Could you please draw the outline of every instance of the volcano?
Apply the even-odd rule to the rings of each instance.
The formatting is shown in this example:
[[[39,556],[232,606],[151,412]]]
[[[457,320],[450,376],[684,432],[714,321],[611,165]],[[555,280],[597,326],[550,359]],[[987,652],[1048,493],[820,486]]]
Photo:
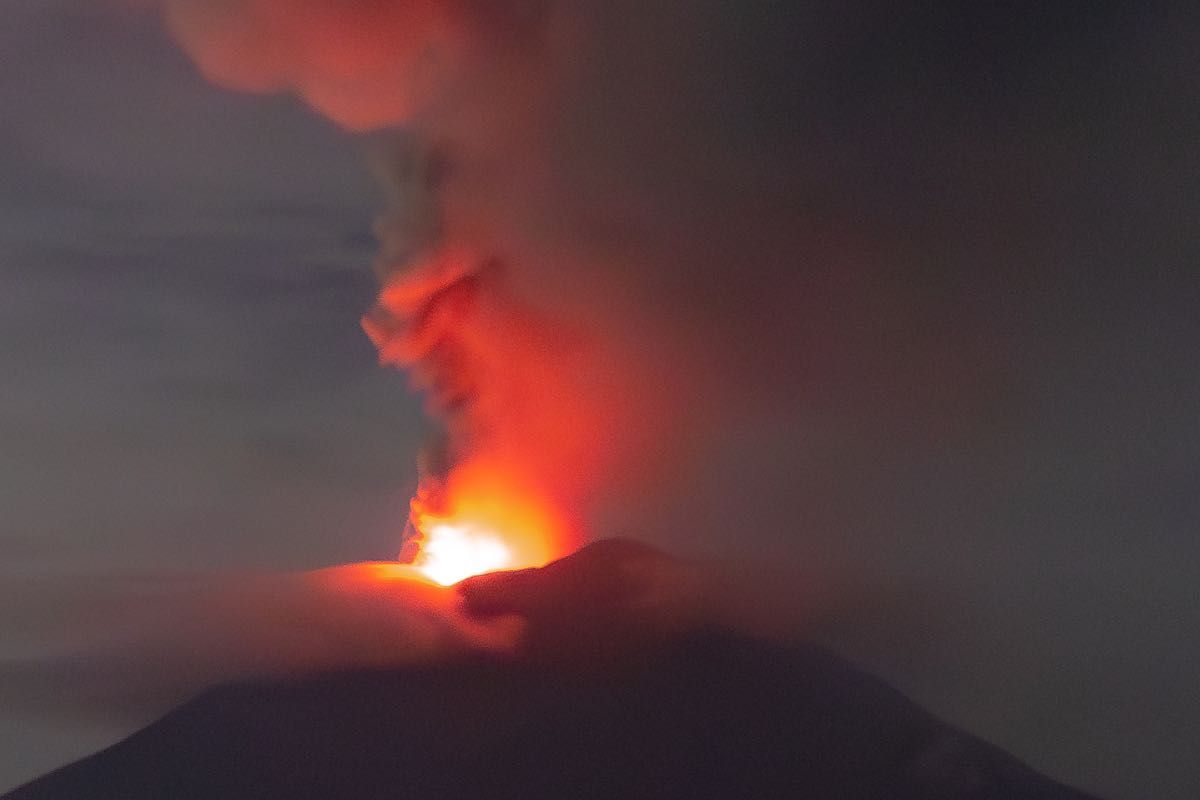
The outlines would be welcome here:
[[[354,798],[361,800],[408,798],[860,798],[1026,798],[1077,800],[1088,796],[1037,774],[1006,753],[931,716],[900,693],[827,652],[811,647],[781,646],[717,630],[699,630],[662,643],[638,657],[593,668],[476,658],[448,665],[402,670],[343,671],[299,679],[251,682],[212,689],[120,743],[13,791],[3,800],[209,800],[237,798]]]

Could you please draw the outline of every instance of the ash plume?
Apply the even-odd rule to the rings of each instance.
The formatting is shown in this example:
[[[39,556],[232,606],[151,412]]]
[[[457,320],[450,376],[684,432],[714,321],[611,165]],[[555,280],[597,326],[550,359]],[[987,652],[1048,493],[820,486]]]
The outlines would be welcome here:
[[[1105,113],[1140,96],[1179,98],[1186,26],[1167,31],[1157,14],[1115,2],[1087,9],[1022,2],[988,9],[869,2],[815,3],[477,2],[170,0],[162,4],[170,30],[210,77],[240,89],[292,91],[349,129],[401,127],[405,132],[388,169],[397,208],[380,222],[384,291],[365,323],[386,361],[410,365],[448,421],[448,461],[492,457],[606,527],[672,544],[782,552],[835,569],[888,571],[914,559],[906,537],[879,531],[911,527],[934,541],[959,535],[930,517],[918,486],[946,483],[976,509],[992,504],[1021,433],[1027,386],[1043,380],[1038,348],[1055,348],[1053,321],[1102,335],[1102,303],[1070,305],[1062,287],[1080,284],[1119,296],[1122,280],[1093,281],[1095,263],[1124,276],[1141,255],[1120,231],[1151,221],[1146,210],[1119,204],[1172,182],[1156,149],[1191,164],[1177,131],[1190,130],[1184,102],[1149,120]],[[1187,232],[1159,217],[1153,252],[1165,258],[1187,249]],[[1112,237],[1103,255],[1089,251],[1088,237]],[[861,503],[892,493],[896,505]]]
[[[948,277],[937,265],[964,237],[954,230],[954,187],[999,178],[989,163],[973,176],[971,128],[951,119],[973,86],[951,87],[929,101],[948,119],[935,144],[912,140],[921,122],[895,104],[915,101],[924,75],[893,74],[859,54],[883,33],[888,15],[871,3],[851,4],[845,19],[817,3],[768,14],[767,5],[606,3],[207,2],[176,0],[163,4],[168,26],[206,74],[225,85],[254,90],[290,90],[349,129],[403,127],[386,172],[395,208],[379,221],[381,302],[363,321],[385,362],[406,366],[448,423],[445,462],[493,461],[555,498],[567,514],[676,539],[681,509],[659,514],[671,487],[734,457],[722,440],[727,431],[773,426],[780,415],[800,415],[828,427],[854,425],[875,443],[893,434],[898,418],[911,419],[910,439],[959,434],[990,423],[1008,355],[958,305],[974,303],[988,270],[972,265],[941,296],[922,291],[921,283]],[[897,184],[948,168],[946,189],[930,186],[920,219]],[[755,489],[756,477],[735,479],[728,494]],[[791,446],[806,448],[811,431],[789,431]],[[1018,228],[1025,220],[1000,218],[999,229]],[[963,163],[942,162],[957,147]],[[897,141],[876,134],[889,125]],[[862,85],[842,98],[843,85]]]
[[[628,293],[628,275],[661,273],[661,266],[644,263],[644,252],[604,253],[622,220],[589,219],[592,210],[562,205],[562,220],[545,204],[576,199],[559,190],[555,161],[561,153],[551,137],[558,111],[577,99],[571,81],[591,78],[574,51],[602,23],[590,8],[567,3],[213,3],[181,1],[162,4],[168,27],[206,75],[225,86],[260,91],[289,89],[337,122],[356,130],[401,125],[406,131],[383,162],[393,207],[376,225],[382,247],[377,269],[384,283],[379,303],[363,321],[384,362],[406,367],[447,425],[447,437],[425,461],[441,463],[425,486],[456,480],[457,472],[503,474],[553,504],[573,530],[612,486],[628,493],[661,468],[672,437],[666,407],[685,395],[699,419],[711,393],[696,379],[677,327],[660,321],[644,297]]]

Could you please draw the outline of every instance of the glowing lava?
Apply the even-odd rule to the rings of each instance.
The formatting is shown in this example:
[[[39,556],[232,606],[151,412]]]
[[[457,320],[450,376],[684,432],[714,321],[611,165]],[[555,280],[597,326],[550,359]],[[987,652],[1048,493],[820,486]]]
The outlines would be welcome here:
[[[470,576],[492,571],[540,566],[569,552],[575,542],[564,519],[550,500],[516,477],[517,471],[478,458],[456,466],[444,482],[432,482],[421,487],[411,506],[410,522],[415,533],[407,544],[401,558],[430,580],[443,585],[450,585]]]
[[[438,523],[431,526],[426,533],[414,566],[432,580],[442,585],[449,586],[473,575],[513,567],[513,555],[507,545],[495,534],[472,527],[447,523]]]

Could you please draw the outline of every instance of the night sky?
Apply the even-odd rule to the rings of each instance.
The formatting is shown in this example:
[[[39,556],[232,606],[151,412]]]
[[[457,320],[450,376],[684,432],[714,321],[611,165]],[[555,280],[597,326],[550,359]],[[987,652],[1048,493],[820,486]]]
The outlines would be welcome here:
[[[1200,788],[1200,685],[1200,600],[1200,234],[1200,63],[1195,10],[1065,2],[1033,25],[996,11],[979,30],[963,18],[925,42],[920,21],[847,18],[857,49],[839,56],[836,89],[772,112],[785,90],[755,93],[733,69],[714,140],[757,145],[815,109],[823,123],[764,160],[820,188],[802,206],[850,231],[888,221],[856,279],[843,285],[821,270],[800,288],[829,306],[806,347],[763,345],[764,352],[805,361],[802,377],[761,380],[753,412],[728,414],[706,437],[700,466],[669,485],[658,512],[614,513],[621,527],[677,551],[801,565],[863,563],[854,585],[897,587],[907,600],[849,612],[821,635],[940,715],[1010,750],[1047,774],[1114,798],[1192,798]],[[381,142],[345,133],[291,97],[239,95],[208,85],[150,14],[116,13],[100,4],[45,0],[0,10],[0,645],[0,681],[55,651],[42,634],[87,603],[39,590],[83,577],[300,569],[393,556],[416,477],[416,454],[431,427],[400,373],[380,368],[358,321],[377,291],[371,222],[384,200],[368,165]],[[129,718],[5,705],[0,690],[0,791],[100,747],[132,729]],[[936,118],[878,103],[881,97],[918,98],[931,75],[957,77]],[[778,4],[750,3],[745,38],[769,29]],[[709,212],[686,210],[647,226],[689,225]],[[897,338],[914,313],[931,311],[920,334]],[[848,368],[809,351],[834,340]],[[688,184],[648,195],[687,204]],[[767,63],[768,81],[802,68]],[[705,314],[712,297],[699,291],[687,300]],[[742,67],[750,49],[717,51]],[[656,153],[626,146],[633,165]],[[916,39],[919,60],[892,42]],[[963,135],[926,141],[925,128]]]
[[[9,599],[43,576],[233,568],[300,569],[394,555],[415,477],[415,453],[427,425],[401,374],[380,369],[357,320],[376,292],[370,223],[379,199],[358,145],[292,100],[244,97],[208,87],[150,16],[131,19],[95,3],[8,4],[0,30],[3,57],[0,213],[0,362],[5,377],[0,402],[0,488],[3,594]],[[114,726],[107,722],[35,718],[3,714],[0,785],[9,786],[108,741]],[[9,601],[1,637],[5,657],[23,656],[40,636],[39,625],[78,610],[44,605],[33,611]]]

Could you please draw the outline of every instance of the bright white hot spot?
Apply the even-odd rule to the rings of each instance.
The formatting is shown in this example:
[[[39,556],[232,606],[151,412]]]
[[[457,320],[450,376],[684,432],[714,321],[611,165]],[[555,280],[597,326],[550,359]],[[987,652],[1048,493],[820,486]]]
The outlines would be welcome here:
[[[422,543],[415,566],[425,575],[441,585],[448,586],[474,575],[506,568],[512,565],[512,554],[508,547],[495,535],[477,528],[446,523],[438,523],[430,527]]]

